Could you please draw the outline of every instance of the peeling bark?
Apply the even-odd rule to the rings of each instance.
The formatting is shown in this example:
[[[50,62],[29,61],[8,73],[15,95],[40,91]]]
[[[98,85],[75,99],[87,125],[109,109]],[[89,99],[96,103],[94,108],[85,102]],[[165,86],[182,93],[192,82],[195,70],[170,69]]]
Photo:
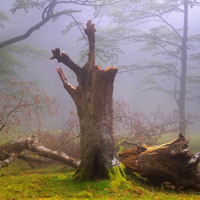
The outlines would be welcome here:
[[[15,159],[19,157],[20,158],[25,160],[34,161],[38,160],[39,159],[28,157],[20,154],[25,150],[28,150],[34,152],[35,152],[35,154],[45,158],[47,158],[59,161],[68,165],[74,168],[78,168],[80,164],[80,161],[76,160],[75,159],[60,151],[54,151],[45,147],[40,143],[39,142],[37,136],[32,136],[34,137],[23,139],[14,140],[12,141],[7,143],[0,146],[0,168],[6,166],[10,163]]]
[[[181,133],[176,140],[169,143],[158,146],[152,146],[148,147],[144,145],[137,146],[127,150],[119,154],[120,158],[122,159],[122,163],[125,165],[127,170],[131,172],[136,172],[149,179],[153,183],[157,184],[161,184],[165,182],[169,182],[173,184],[178,188],[182,187],[185,188],[193,188],[200,191],[200,176],[198,166],[200,159],[200,152],[193,154],[189,151],[188,146],[188,140],[187,142]]]

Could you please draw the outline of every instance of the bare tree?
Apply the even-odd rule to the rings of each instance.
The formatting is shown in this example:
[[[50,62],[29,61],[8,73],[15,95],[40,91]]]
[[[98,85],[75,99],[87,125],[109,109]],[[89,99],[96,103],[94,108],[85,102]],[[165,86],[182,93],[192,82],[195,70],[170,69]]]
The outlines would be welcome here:
[[[188,36],[188,11],[191,6],[200,6],[197,1],[180,0],[176,1],[146,1],[124,1],[116,8],[111,7],[106,10],[102,10],[102,15],[114,18],[110,25],[113,29],[109,28],[111,35],[112,33],[110,43],[124,43],[125,45],[133,43],[138,43],[142,46],[135,48],[142,52],[148,52],[149,59],[143,59],[143,61],[148,61],[148,63],[133,63],[127,70],[127,65],[124,71],[133,72],[134,70],[146,72],[147,76],[143,79],[143,83],[147,84],[145,91],[159,91],[173,99],[177,105],[179,113],[179,132],[185,135],[186,129],[186,108],[185,103],[187,99],[196,99],[191,95],[187,95],[187,91],[192,90],[198,90],[199,76],[195,75],[193,69],[197,69],[200,57],[198,51],[199,34]],[[182,22],[180,26],[172,20],[176,16],[181,18]],[[115,14],[117,9],[118,11],[119,15]]]

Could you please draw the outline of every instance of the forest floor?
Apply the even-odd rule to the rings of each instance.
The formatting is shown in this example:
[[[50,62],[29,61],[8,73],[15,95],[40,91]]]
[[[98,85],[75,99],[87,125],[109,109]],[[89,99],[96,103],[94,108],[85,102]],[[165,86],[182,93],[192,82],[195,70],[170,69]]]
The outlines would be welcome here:
[[[74,170],[58,163],[49,166],[41,165],[34,169],[30,169],[27,163],[16,160],[6,168],[0,169],[0,181],[1,185],[0,190],[0,199],[12,200],[25,199],[32,199],[36,200],[43,199],[57,200],[66,199],[103,199],[107,200],[122,199],[154,200],[200,200],[200,193],[193,190],[183,191],[177,191],[169,185],[155,187],[151,185],[146,184],[136,176],[128,176],[127,180],[131,183],[131,187],[127,188],[126,185],[121,184],[117,189],[110,188],[110,180],[101,180],[81,182],[72,179],[72,177]],[[196,151],[199,147],[200,135],[197,141],[197,138],[193,140],[193,149]]]
[[[162,187],[163,186],[158,187],[147,185],[132,177],[128,177],[128,180],[131,184],[131,188],[128,188],[123,185],[120,186],[116,189],[112,189],[109,184],[111,180],[98,180],[94,181],[78,182],[72,179],[71,178],[74,172],[73,169],[65,168],[61,165],[57,165],[50,168],[50,167],[31,170],[29,169],[25,170],[25,166],[18,167],[20,163],[15,162],[7,168],[1,169],[0,172],[1,177],[0,178],[1,185],[0,190],[0,199],[12,200],[25,199],[44,199],[54,200],[69,199],[103,199],[107,200],[122,199],[154,200],[193,200],[200,199],[200,193],[192,190],[188,191],[174,191],[173,189],[166,186]]]

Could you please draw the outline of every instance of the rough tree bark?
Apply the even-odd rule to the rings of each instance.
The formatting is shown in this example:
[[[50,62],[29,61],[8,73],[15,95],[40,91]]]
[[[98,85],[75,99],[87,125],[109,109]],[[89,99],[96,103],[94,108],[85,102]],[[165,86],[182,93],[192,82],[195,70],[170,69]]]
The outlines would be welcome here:
[[[114,143],[113,132],[112,103],[113,105],[113,84],[115,76],[118,70],[116,67],[110,67],[102,71],[100,66],[95,65],[95,26],[88,20],[87,27],[84,31],[88,38],[89,48],[88,61],[82,68],[73,62],[65,52],[61,52],[59,48],[52,50],[53,55],[50,59],[56,59],[70,68],[77,76],[78,86],[74,87],[68,83],[61,68],[57,68],[57,71],[63,83],[64,87],[70,95],[74,101],[77,109],[80,124],[81,142],[81,165],[79,169],[81,179],[87,178],[91,179],[95,177],[99,177],[103,178],[108,177],[109,171],[113,166],[120,167]]]
[[[127,150],[126,150],[118,155],[122,159],[122,163],[126,166],[126,169],[130,172],[136,172],[149,179],[152,183],[157,184],[161,184],[165,182],[169,182],[173,184],[178,188],[193,188],[200,191],[200,176],[198,166],[200,159],[200,152],[193,154],[189,151],[188,146],[188,141],[186,141],[184,137],[180,134],[178,139],[164,145],[147,147],[143,145],[137,146]]]

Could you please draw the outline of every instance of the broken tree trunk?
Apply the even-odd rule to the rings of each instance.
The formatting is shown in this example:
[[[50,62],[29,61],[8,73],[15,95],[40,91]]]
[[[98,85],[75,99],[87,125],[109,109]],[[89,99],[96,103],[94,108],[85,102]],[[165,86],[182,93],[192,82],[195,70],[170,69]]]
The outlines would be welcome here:
[[[130,149],[126,150],[119,154],[120,158],[122,159],[122,163],[126,166],[127,171],[132,172],[136,172],[149,179],[152,183],[157,184],[161,184],[165,182],[169,182],[173,184],[178,188],[193,188],[200,191],[200,175],[198,169],[198,164],[200,160],[200,153],[193,154],[189,151],[188,146],[188,140],[187,142],[181,133],[177,139],[169,143],[158,146],[147,147],[144,145],[136,146]]]
[[[17,158],[24,159],[24,155],[21,155],[22,151],[27,150],[34,152],[38,155],[42,157],[52,159],[66,164],[74,168],[78,168],[80,164],[80,161],[74,159],[64,153],[60,151],[54,151],[45,147],[41,144],[36,136],[32,136],[34,137],[23,139],[19,139],[11,141],[0,146],[0,168],[5,167]],[[32,158],[25,157],[26,162],[27,161],[36,161],[36,159],[30,159]]]
[[[73,62],[65,52],[61,52],[59,48],[52,50],[53,55],[50,59],[56,59],[64,64],[72,70],[77,75],[78,86],[74,87],[68,83],[61,68],[57,68],[57,71],[65,88],[74,101],[77,109],[80,124],[81,146],[81,165],[79,170],[81,179],[93,179],[96,177],[104,178],[109,177],[109,172],[112,167],[121,168],[117,155],[113,135],[113,85],[115,76],[118,70],[116,67],[110,67],[104,70],[102,70],[100,66],[95,65],[95,28],[91,21],[88,21],[86,29],[84,31],[88,38],[89,48],[88,61],[82,68]]]

